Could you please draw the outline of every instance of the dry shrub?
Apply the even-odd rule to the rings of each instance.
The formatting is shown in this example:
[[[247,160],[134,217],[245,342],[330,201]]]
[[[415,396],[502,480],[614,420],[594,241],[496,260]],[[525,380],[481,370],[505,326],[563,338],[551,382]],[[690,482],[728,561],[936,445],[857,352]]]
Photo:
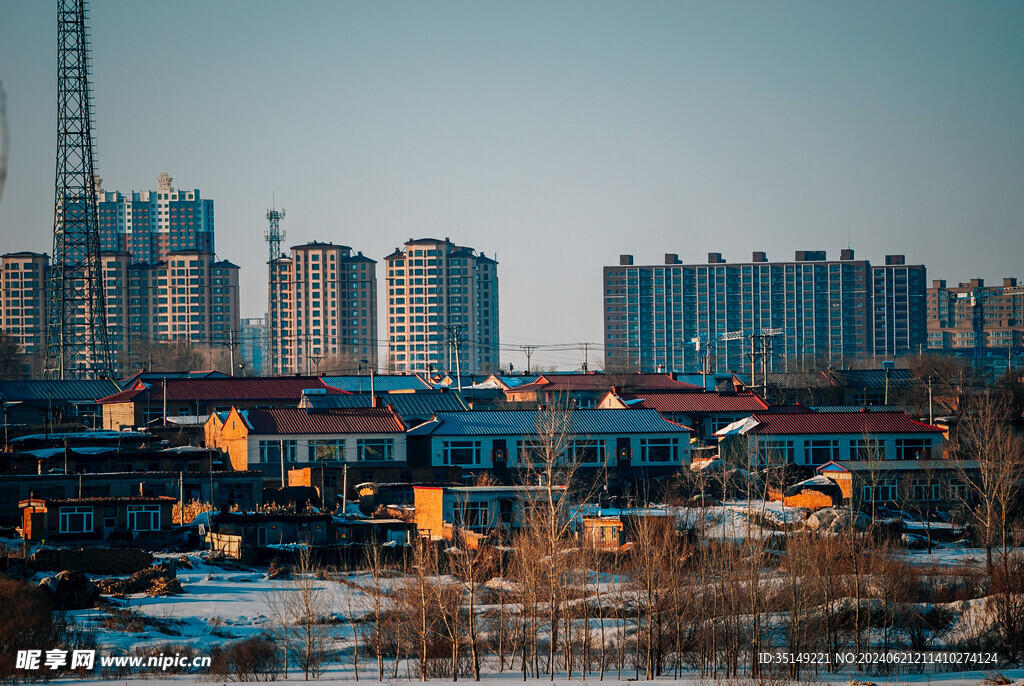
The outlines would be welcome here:
[[[238,681],[275,681],[284,670],[284,662],[282,652],[274,641],[262,636],[249,638],[231,643],[223,648],[217,647],[211,648],[211,673],[231,677]]]
[[[60,624],[55,621],[49,599],[43,591],[22,581],[0,576],[0,679],[8,680],[19,676],[15,669],[17,650],[22,649],[32,649],[45,651],[49,648],[59,647],[62,632]]]
[[[216,509],[212,504],[196,500],[192,500],[184,503],[184,520],[182,520],[182,503],[174,503],[172,514],[172,521],[181,524],[193,521],[195,517],[204,512],[212,511]]]

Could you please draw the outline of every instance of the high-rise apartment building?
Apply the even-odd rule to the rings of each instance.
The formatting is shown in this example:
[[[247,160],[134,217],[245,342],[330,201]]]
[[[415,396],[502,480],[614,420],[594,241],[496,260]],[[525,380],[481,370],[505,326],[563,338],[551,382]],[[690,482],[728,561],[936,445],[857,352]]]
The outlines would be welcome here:
[[[167,259],[171,252],[182,251],[214,252],[214,209],[212,200],[202,198],[199,189],[176,190],[171,186],[173,179],[165,172],[159,177],[157,191],[132,191],[128,196],[118,192],[107,192],[97,183],[97,197],[101,252],[127,252],[133,261],[153,263]]]
[[[397,249],[385,258],[387,265],[388,369],[399,372],[458,371],[468,374],[497,370],[499,363],[498,295],[497,261],[470,248],[456,245],[447,240],[427,239],[408,240],[403,249]]]
[[[365,358],[371,365],[376,363],[377,319],[376,262],[346,246],[317,242],[291,247],[291,255],[281,257],[270,265],[272,273],[268,307],[275,359],[271,361],[271,372],[280,374],[313,373],[321,371],[349,371]]]
[[[621,255],[619,265],[604,268],[604,311],[606,363],[639,367],[642,371],[695,371],[706,363],[708,371],[750,371],[753,358],[759,372],[763,361],[769,370],[783,370],[794,360],[817,358],[839,364],[842,360],[880,355],[891,356],[918,350],[924,341],[924,266],[906,264],[902,255],[887,256],[885,266],[873,267],[868,261],[855,259],[853,250],[845,249],[838,260],[827,260],[825,251],[797,251],[792,262],[768,262],[765,252],[755,252],[749,263],[726,263],[720,253],[710,253],[706,264],[682,264],[676,254],[666,254],[664,265],[634,266],[632,255]],[[750,334],[767,335],[751,341]]]
[[[182,341],[195,345],[212,347],[237,345],[239,333],[239,266],[225,260],[217,260],[213,253],[202,251],[180,251],[169,253],[165,260],[154,264],[134,262],[127,252],[101,253],[107,310],[108,332],[113,357],[119,368],[124,369],[145,363],[144,357],[151,349],[150,343]]]
[[[15,341],[27,367],[22,370],[27,376],[33,374],[32,359],[45,354],[45,345],[47,314],[47,291],[49,259],[47,255],[33,252],[17,252],[0,255],[0,289],[3,299],[0,309],[0,329]]]
[[[986,286],[983,279],[974,279],[956,286],[947,286],[945,280],[934,280],[927,293],[928,339],[927,348],[932,351],[977,353],[980,357],[986,350],[997,349],[1009,353],[1011,348],[1024,346],[1024,286],[1018,286],[1016,278],[1004,278],[1001,286]]]

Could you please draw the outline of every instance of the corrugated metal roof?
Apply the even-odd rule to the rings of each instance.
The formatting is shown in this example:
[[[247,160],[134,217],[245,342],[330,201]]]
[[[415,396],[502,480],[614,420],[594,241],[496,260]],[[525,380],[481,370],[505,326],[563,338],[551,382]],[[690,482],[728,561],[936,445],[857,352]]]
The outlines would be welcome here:
[[[132,389],[102,399],[104,403],[158,401],[164,399],[163,384],[167,386],[166,398],[170,402],[188,401],[193,402],[220,401],[224,403],[269,400],[299,400],[306,389],[325,389],[328,394],[345,392],[325,383],[321,377],[228,377],[224,378],[186,378],[161,380],[148,382],[144,391],[140,391],[141,381]]]
[[[524,410],[494,411],[448,412],[438,413],[435,420],[423,424],[410,430],[407,434],[411,436],[510,435],[537,435],[539,426],[550,414],[542,411]],[[567,433],[580,436],[604,434],[676,433],[686,433],[690,429],[665,419],[655,410],[575,410],[570,413]]]
[[[510,389],[509,393],[517,393],[533,391],[542,392],[560,392],[609,390],[613,387],[627,387],[632,391],[677,390],[702,390],[702,387],[676,381],[668,374],[649,374],[645,373],[627,374],[579,373],[581,374],[551,374],[541,375],[535,382]]]
[[[809,388],[829,389],[837,387],[837,382],[820,372],[795,372],[773,373],[769,372],[767,376],[767,385],[779,388],[793,388],[798,389]]]
[[[771,414],[753,414],[754,418],[759,424],[747,433],[757,435],[830,434],[873,434],[896,433],[942,433],[942,429],[914,420],[903,412],[869,412],[858,412],[822,413],[824,412]]]
[[[862,388],[883,388],[886,384],[886,371],[882,369],[857,369],[855,370],[831,370],[831,374],[843,385]],[[902,387],[912,381],[910,371],[906,369],[893,369],[888,372],[890,386],[897,385]]]
[[[283,408],[279,409],[254,409],[248,411],[246,417],[252,428],[251,433],[257,435],[294,434],[390,433],[403,433],[406,428],[399,418],[388,408],[359,408],[337,409],[325,411],[310,411],[294,408]]]
[[[860,412],[866,407],[873,412],[903,412],[906,410],[902,407],[890,405],[872,405],[868,406],[862,405],[823,405],[811,407],[815,412]]]
[[[35,401],[80,402],[86,401],[91,402],[119,392],[120,388],[113,380],[39,380],[17,381],[0,381],[0,397],[5,401],[14,401],[31,402]]]
[[[653,409],[663,413],[699,414],[720,413],[750,413],[768,410],[768,405],[758,396],[752,392],[720,394],[711,390],[710,392],[660,393],[623,394],[619,397],[625,401],[636,399],[642,402],[638,405],[632,405],[635,409]]]
[[[438,412],[457,411],[468,411],[469,409],[457,392],[440,392],[425,390],[411,393],[396,393],[379,395],[378,397],[382,403],[393,408],[401,418],[428,418]],[[306,406],[317,409],[372,407],[372,397],[367,394],[350,394],[346,395],[306,395],[302,401]]]
[[[381,375],[373,377],[374,392],[385,392],[407,390],[423,390],[431,387],[417,375]],[[371,381],[369,375],[347,375],[345,376],[327,376],[321,377],[327,385],[352,393],[366,393],[370,391]]]

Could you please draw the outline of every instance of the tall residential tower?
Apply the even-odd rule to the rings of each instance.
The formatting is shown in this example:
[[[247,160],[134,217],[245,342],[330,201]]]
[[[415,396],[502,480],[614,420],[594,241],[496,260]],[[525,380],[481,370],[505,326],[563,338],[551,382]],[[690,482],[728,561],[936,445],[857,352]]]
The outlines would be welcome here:
[[[291,247],[291,256],[282,256],[270,263],[271,271],[268,322],[273,360],[267,360],[271,373],[280,374],[330,372],[353,373],[364,358],[369,365],[376,362],[377,317],[376,262],[346,246],[316,242]]]
[[[471,248],[455,245],[447,237],[443,240],[425,238],[408,242],[385,258],[387,265],[388,369],[399,372],[460,371],[463,375],[497,370],[499,363],[498,291],[497,261]]]

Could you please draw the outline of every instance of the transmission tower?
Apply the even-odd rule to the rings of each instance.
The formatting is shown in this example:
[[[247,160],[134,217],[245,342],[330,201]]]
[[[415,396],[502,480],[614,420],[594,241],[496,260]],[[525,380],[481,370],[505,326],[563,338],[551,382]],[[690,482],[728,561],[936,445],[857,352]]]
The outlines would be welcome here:
[[[86,21],[85,0],[57,0],[57,142],[53,244],[49,281],[45,376],[49,378],[93,378],[108,375],[111,369],[101,268],[95,174],[92,108],[89,63],[90,54]]]
[[[280,221],[285,215],[285,209],[279,211],[274,208],[266,210],[266,217],[269,223],[269,227],[265,232],[265,238],[269,246],[269,275],[268,284],[269,288],[267,320],[270,365],[271,373],[278,373],[283,372],[280,356],[280,300],[278,268],[277,262],[281,257],[281,243],[286,234],[280,228]]]

